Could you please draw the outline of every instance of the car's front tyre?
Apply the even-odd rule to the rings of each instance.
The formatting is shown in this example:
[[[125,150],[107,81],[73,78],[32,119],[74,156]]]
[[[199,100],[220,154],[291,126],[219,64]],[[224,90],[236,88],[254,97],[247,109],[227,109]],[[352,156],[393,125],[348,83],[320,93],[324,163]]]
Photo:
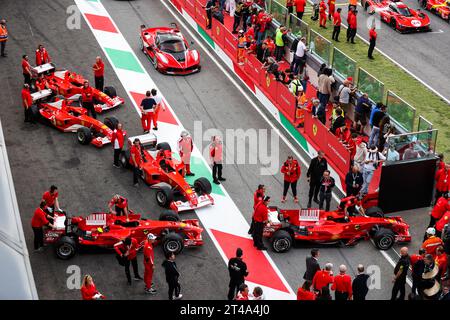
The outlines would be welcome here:
[[[58,258],[63,260],[67,260],[71,258],[76,255],[77,249],[77,245],[76,241],[72,238],[68,236],[64,236],[56,243],[55,247],[55,251]]]
[[[275,252],[279,253],[283,253],[289,251],[292,246],[293,240],[291,235],[285,230],[280,230],[276,231],[272,238],[272,248]]]

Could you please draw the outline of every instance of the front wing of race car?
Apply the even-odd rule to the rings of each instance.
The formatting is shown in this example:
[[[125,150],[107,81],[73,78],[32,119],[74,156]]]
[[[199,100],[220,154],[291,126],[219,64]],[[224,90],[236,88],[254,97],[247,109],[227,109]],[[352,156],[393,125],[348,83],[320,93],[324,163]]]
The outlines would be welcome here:
[[[124,103],[124,99],[117,96],[113,98],[111,98],[112,102],[113,103],[109,103],[97,104],[93,107],[96,113],[101,113],[104,111],[112,109]]]
[[[205,195],[197,195],[198,204],[195,204],[189,201],[173,201],[170,206],[170,210],[171,209],[177,212],[180,212],[202,208],[210,205],[214,205],[214,200],[211,195],[207,194],[203,194]]]

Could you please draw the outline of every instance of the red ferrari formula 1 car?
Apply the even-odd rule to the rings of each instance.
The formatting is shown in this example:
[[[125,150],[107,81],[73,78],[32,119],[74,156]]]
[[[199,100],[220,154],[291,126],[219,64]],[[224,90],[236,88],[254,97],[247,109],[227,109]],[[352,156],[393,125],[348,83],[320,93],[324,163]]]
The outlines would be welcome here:
[[[97,147],[101,147],[111,142],[113,131],[119,121],[114,117],[105,118],[103,122],[97,120],[92,118],[87,115],[87,110],[81,107],[77,96],[73,96],[71,100],[57,97],[54,102],[39,102],[35,105],[33,105],[32,110],[34,118],[38,120],[54,127],[63,132],[69,132],[76,133],[78,142],[84,145],[91,144]],[[36,93],[31,95],[36,98]]]
[[[46,81],[49,87],[54,95],[61,95],[68,98],[81,93],[82,87],[85,80],[82,76],[74,72],[66,70],[56,70],[55,65],[51,63],[50,63],[32,68],[34,79],[42,75]],[[117,96],[115,88],[111,86],[106,86],[103,92],[92,87],[94,99],[94,108],[97,113],[112,109],[124,103],[124,99]]]
[[[145,240],[148,233],[152,233],[157,236],[156,244],[161,244],[164,251],[169,252],[180,253],[184,247],[194,247],[203,245],[202,233],[203,229],[199,226],[199,222],[195,219],[179,221],[178,215],[172,212],[162,213],[158,221],[142,219],[140,214],[135,214],[130,211],[128,223],[125,216],[118,216],[107,213],[93,213],[85,217],[80,216],[74,217],[68,217],[62,213],[55,211],[54,222],[54,228],[48,229],[44,232],[44,243],[54,245],[56,254],[58,258],[66,260],[72,258],[81,247],[94,247],[112,249],[114,244],[128,237],[133,237],[142,245]]]
[[[371,15],[376,13],[380,15],[381,20],[390,25],[394,29],[402,33],[407,32],[431,31],[430,20],[426,14],[419,10],[416,11],[410,8],[405,4],[401,2],[397,2],[386,0],[362,0],[361,4]]]
[[[264,236],[270,239],[272,247],[275,252],[287,252],[293,244],[294,240],[326,244],[340,243],[347,246],[355,245],[359,240],[363,240],[373,239],[377,248],[381,250],[387,250],[392,247],[395,242],[411,242],[411,237],[409,231],[409,226],[403,221],[401,217],[393,217],[385,218],[381,210],[377,207],[373,207],[366,210],[364,215],[347,216],[342,209],[331,212],[317,209],[283,210],[271,206],[269,216],[269,223],[264,230]]]
[[[146,28],[145,25],[141,25],[140,37],[141,49],[149,58],[156,70],[164,74],[177,75],[185,75],[199,72],[201,68],[200,63],[200,56],[198,51],[194,49],[190,49],[187,41],[177,27],[175,23],[172,28],[168,27]]]
[[[450,0],[419,0],[420,5],[425,9],[438,15],[443,19],[450,23]]]
[[[153,133],[128,138],[128,149],[123,152],[120,158],[122,166],[126,168],[131,168],[130,149],[135,138],[139,138],[141,143],[142,157],[144,161],[141,168],[141,175],[143,180],[153,188],[157,189],[156,196],[157,203],[162,207],[169,208],[177,212],[197,209],[214,204],[214,200],[210,194],[212,190],[212,186],[208,179],[201,177],[195,180],[194,184],[190,185],[185,179],[185,165],[174,157],[169,144],[164,142],[157,144],[157,138]]]

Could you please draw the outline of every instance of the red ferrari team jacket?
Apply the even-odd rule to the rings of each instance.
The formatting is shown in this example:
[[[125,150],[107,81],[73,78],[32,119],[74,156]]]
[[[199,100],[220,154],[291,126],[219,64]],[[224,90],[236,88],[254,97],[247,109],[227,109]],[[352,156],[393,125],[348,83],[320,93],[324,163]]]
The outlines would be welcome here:
[[[29,107],[33,104],[33,100],[29,90],[24,88],[23,87],[21,94],[23,103],[23,107],[26,107],[25,102],[27,103],[28,107]]]
[[[138,146],[133,145],[130,150],[130,161],[134,166],[131,155],[134,155],[137,166],[140,166],[142,162],[141,150],[142,149]]]
[[[154,253],[153,246],[150,242],[146,240],[144,244],[143,252],[144,260],[144,265],[149,266],[153,266],[154,264]]]
[[[24,74],[28,74],[28,70],[31,70],[31,67],[29,61],[28,61],[24,59],[22,59],[22,64],[21,62],[23,73]]]
[[[447,269],[447,255],[444,253],[441,254],[436,256],[435,262],[438,264],[440,275],[440,277],[444,276],[445,273]]]
[[[307,0],[295,0],[296,12],[303,12],[305,11],[306,1]]]
[[[253,196],[254,200],[254,204],[253,208],[256,209],[256,205],[257,206],[259,202],[261,202],[264,197],[264,193],[260,190],[256,190]]]
[[[36,50],[36,65],[38,66],[43,64],[48,63],[51,61],[47,51],[44,47],[41,52],[38,48],[38,50]]]
[[[334,277],[334,281],[332,286],[331,289],[336,291],[339,292],[344,292],[348,293],[349,299],[352,297],[352,280],[350,276],[346,274],[339,274]]]
[[[96,62],[93,66],[94,67],[97,69],[98,67],[98,70],[95,70],[94,73],[94,77],[103,77],[104,75],[104,64],[101,60],[100,62]]]
[[[431,212],[431,216],[435,219],[437,220],[441,219],[445,212],[450,210],[450,205],[448,199],[444,198],[445,197],[440,197],[437,202],[435,206],[433,208]]]
[[[323,287],[333,283],[333,276],[331,276],[329,272],[325,270],[321,270],[317,272],[316,273],[313,278],[312,284],[315,290],[320,291]]]
[[[326,13],[326,7],[327,9],[325,2],[323,1],[321,1],[319,5],[319,8],[320,12],[319,10],[320,15],[325,15]]]
[[[81,287],[81,291],[82,299],[85,300],[93,300],[94,294],[95,296],[98,292],[96,288],[95,284],[94,284],[87,286],[83,286]]]
[[[342,21],[340,13],[336,11],[333,15],[333,25],[336,26],[341,26],[341,23]]]
[[[294,161],[290,164],[286,161],[281,168],[281,173],[285,174],[284,175],[284,181],[292,183],[293,182],[297,181],[300,177],[301,173],[301,169],[299,164],[297,160],[292,160]]]
[[[308,291],[300,287],[297,292],[297,300],[301,300],[306,301],[315,300],[316,298],[316,296],[314,292]]]
[[[114,198],[111,199],[110,204],[110,205],[114,205],[119,208],[123,209],[127,207],[128,203],[126,198],[122,197],[121,197],[117,200]]]
[[[41,228],[49,223],[46,216],[47,216],[45,212],[40,208],[37,208],[35,211],[31,221],[32,228]]]
[[[450,188],[450,170],[448,170],[444,167],[445,168],[439,169],[436,173],[435,179],[436,181],[436,189],[441,192],[448,192]]]
[[[93,92],[92,87],[88,86],[90,87],[84,88],[83,86],[82,91],[82,101],[85,102],[92,102],[93,100]]]
[[[444,228],[445,225],[449,223],[450,217],[450,211],[446,211],[445,213],[436,223],[435,229],[440,232],[442,232]]]
[[[124,135],[123,131],[119,129],[115,129],[113,132],[111,142],[114,148],[115,140],[117,139],[120,149],[122,149],[124,145]]]
[[[58,197],[58,192],[53,192],[55,193],[51,194],[50,191],[47,191],[43,194],[42,198],[46,203],[47,206],[50,207],[54,205],[57,197]]]
[[[137,255],[138,243],[136,239],[132,238],[131,245],[129,246],[125,245],[122,241],[114,245],[114,248],[117,254],[121,255],[125,254],[128,260],[133,260],[135,259]]]
[[[258,202],[260,203],[256,206],[253,216],[253,220],[256,222],[260,222],[261,223],[268,220],[268,209],[266,205],[262,202]]]

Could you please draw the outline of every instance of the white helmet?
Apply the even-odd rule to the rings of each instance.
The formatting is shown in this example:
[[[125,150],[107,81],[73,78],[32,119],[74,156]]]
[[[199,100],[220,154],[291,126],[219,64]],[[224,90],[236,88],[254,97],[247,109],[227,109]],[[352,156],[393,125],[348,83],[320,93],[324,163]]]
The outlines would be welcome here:
[[[435,228],[431,227],[427,229],[426,232],[428,235],[435,235],[436,231]]]
[[[147,239],[150,240],[156,240],[157,237],[152,233],[148,233],[150,234],[147,234]]]
[[[180,135],[181,137],[185,137],[189,136],[189,132],[185,130],[181,131]]]

